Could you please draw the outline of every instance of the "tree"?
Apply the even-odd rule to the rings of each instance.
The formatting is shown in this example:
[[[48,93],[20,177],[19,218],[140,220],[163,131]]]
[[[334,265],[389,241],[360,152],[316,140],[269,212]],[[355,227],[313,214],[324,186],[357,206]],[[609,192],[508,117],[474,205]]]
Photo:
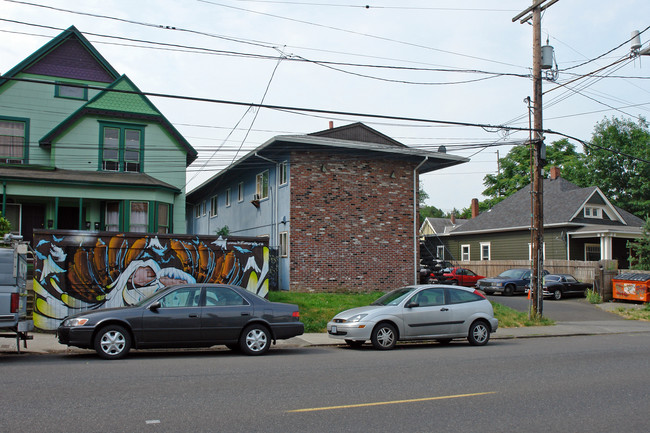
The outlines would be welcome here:
[[[488,208],[492,206],[531,183],[530,172],[530,149],[528,145],[520,145],[512,148],[506,156],[499,159],[500,171],[495,175],[489,174],[484,177],[484,184],[487,188],[483,191],[483,195],[488,197]],[[583,176],[584,155],[576,151],[575,146],[566,139],[562,139],[554,142],[546,148],[546,163],[542,169],[542,177],[547,178],[550,174],[550,168],[554,166],[560,168],[563,178],[573,182],[582,180]]]
[[[616,205],[642,218],[646,217],[650,208],[650,164],[646,161],[650,160],[650,132],[647,121],[642,118],[636,123],[630,119],[606,118],[595,126],[591,145],[585,145],[585,165],[583,170],[584,182],[583,186],[598,186],[606,196]]]
[[[650,270],[650,218],[647,218],[643,228],[643,236],[639,239],[633,242],[628,241],[627,247],[631,249],[632,253],[630,256],[630,264],[632,269],[643,270]]]
[[[3,217],[1,211],[0,214],[0,237],[3,237],[7,232],[8,234],[11,230],[11,225],[10,221]]]

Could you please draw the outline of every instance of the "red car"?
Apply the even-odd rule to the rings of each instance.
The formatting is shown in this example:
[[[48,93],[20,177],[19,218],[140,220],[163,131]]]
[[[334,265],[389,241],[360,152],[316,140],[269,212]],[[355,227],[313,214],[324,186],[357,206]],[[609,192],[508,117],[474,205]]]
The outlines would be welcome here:
[[[475,287],[478,280],[486,277],[478,275],[472,271],[468,269],[459,267],[455,267],[448,272],[444,273],[442,278],[439,279],[439,283],[444,284],[460,285],[470,287]]]

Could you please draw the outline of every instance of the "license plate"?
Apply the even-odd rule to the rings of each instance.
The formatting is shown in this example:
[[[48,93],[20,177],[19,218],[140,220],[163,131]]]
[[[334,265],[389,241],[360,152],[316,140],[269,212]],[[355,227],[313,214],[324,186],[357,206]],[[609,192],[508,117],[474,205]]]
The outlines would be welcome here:
[[[333,333],[337,333],[337,328],[336,326],[332,326],[331,328],[331,332]]]

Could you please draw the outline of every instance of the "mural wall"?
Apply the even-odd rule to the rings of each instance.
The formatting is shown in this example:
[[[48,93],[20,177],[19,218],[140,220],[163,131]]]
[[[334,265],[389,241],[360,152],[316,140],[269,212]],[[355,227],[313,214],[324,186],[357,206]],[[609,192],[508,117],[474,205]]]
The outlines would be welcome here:
[[[169,285],[187,283],[220,283],[237,285],[264,297],[269,291],[270,266],[268,240],[264,238],[224,238],[211,236],[189,236],[181,235],[35,230],[33,243],[36,254],[33,285],[35,296],[33,319],[37,329],[55,330],[64,318],[70,315],[88,310],[131,305]]]

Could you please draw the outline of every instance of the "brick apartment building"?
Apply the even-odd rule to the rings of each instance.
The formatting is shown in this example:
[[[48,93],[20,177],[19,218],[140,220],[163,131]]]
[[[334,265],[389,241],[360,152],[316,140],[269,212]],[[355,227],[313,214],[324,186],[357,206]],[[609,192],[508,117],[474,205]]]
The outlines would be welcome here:
[[[443,153],[410,148],[361,123],[357,123],[305,135],[276,136],[187,194],[188,210],[188,233],[213,234],[227,225],[230,235],[268,237],[270,247],[277,251],[277,289],[298,291],[383,290],[417,282],[418,269],[418,217],[417,198],[419,174],[466,162],[465,158]]]

